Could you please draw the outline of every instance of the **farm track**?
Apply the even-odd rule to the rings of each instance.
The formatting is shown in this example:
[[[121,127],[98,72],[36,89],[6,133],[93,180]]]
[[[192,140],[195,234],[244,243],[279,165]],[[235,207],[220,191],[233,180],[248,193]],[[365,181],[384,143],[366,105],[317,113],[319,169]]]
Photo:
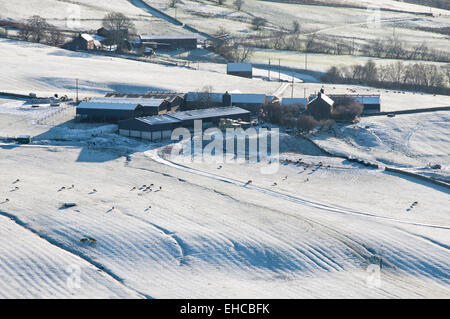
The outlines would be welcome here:
[[[283,199],[299,204],[333,213],[353,215],[361,216],[366,218],[377,219],[392,222],[424,227],[440,229],[450,230],[450,225],[438,225],[414,222],[388,217],[378,216],[371,213],[346,209],[307,200],[294,196],[267,189],[253,185],[244,182],[191,168],[180,164],[177,164],[166,159],[161,158],[157,153],[157,150],[153,150],[143,153],[151,159],[161,164],[182,170],[187,172],[217,180],[226,183],[232,184],[244,188],[257,191],[266,195],[267,195]]]

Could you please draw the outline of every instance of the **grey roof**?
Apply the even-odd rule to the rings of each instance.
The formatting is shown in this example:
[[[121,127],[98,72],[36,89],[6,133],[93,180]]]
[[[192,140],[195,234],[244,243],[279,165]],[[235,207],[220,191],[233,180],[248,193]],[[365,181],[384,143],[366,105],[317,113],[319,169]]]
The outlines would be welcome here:
[[[135,110],[138,105],[137,103],[122,103],[100,102],[90,102],[82,101],[77,107],[77,109],[94,109],[115,110]]]
[[[171,113],[170,116],[177,119],[182,121],[189,120],[193,120],[205,118],[216,117],[236,115],[242,114],[246,114],[250,113],[250,112],[241,108],[231,106],[233,107],[225,107],[211,108],[194,110],[188,111]]]
[[[266,95],[264,94],[257,94],[235,93],[229,93],[232,97],[232,103],[254,103],[261,104],[265,103]],[[186,96],[186,101],[190,101],[190,102],[198,100],[204,94],[209,94],[209,99],[210,97],[211,102],[221,102],[224,93],[214,93],[194,92],[188,92]]]
[[[281,100],[281,105],[306,105],[307,101],[307,99],[305,98],[284,98],[284,96]]]
[[[164,124],[181,123],[181,121],[171,116],[164,114],[165,115],[160,115],[144,117],[137,118],[137,120],[141,121],[148,124],[153,125]]]
[[[252,64],[250,63],[228,63],[227,66],[227,70],[233,72],[243,72],[252,71]]]
[[[95,97],[90,100],[91,102],[102,103],[117,103],[138,104],[144,106],[152,106],[157,107],[161,105],[165,100],[164,99],[144,98],[126,98],[106,97]]]
[[[178,34],[176,35],[140,35],[141,42],[142,41],[147,41],[164,40],[168,40],[187,39],[197,39],[195,36]]]
[[[340,94],[336,94],[334,95],[330,95],[331,98],[348,97],[353,98],[362,104],[373,104],[375,105],[380,104],[381,99],[380,95],[364,95]]]

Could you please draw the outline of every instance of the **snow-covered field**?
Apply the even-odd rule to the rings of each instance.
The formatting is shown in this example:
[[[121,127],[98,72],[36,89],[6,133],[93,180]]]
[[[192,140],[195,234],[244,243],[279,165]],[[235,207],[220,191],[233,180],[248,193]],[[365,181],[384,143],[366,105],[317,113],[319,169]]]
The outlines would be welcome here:
[[[358,124],[335,126],[331,132],[320,132],[311,136],[316,143],[335,154],[356,157],[379,162],[385,165],[394,165],[423,175],[437,177],[450,182],[450,113],[446,111],[438,112],[398,115],[392,118],[386,116],[362,118]],[[431,169],[435,165],[440,165],[441,169]]]
[[[20,93],[34,92],[44,96],[51,96],[55,93],[66,94],[74,99],[76,90],[76,79],[79,79],[80,97],[96,95],[103,95],[107,92],[115,91],[144,93],[150,90],[171,91],[179,91],[183,92],[199,90],[208,85],[212,85],[215,91],[234,91],[264,93],[275,92],[279,86],[279,83],[255,80],[226,75],[226,65],[221,65],[221,71],[210,70],[207,63],[204,70],[202,62],[199,70],[149,63],[69,51],[39,44],[17,41],[0,39],[0,54],[2,58],[2,71],[0,75],[2,82],[1,91]],[[40,67],[35,67],[38,62]]]
[[[212,298],[216,297],[279,298],[345,297],[352,298],[450,297],[450,275],[448,190],[434,185],[363,167],[325,156],[312,144],[304,140],[282,135],[280,168],[274,175],[261,175],[260,164],[175,163],[164,158],[165,144],[146,143],[117,136],[114,126],[70,123],[46,128],[36,135],[32,144],[23,146],[7,144],[0,145],[0,202],[1,254],[0,267],[1,297],[45,297]],[[16,125],[24,131],[41,127],[22,120]],[[24,115],[0,114],[3,123]],[[82,238],[94,238],[97,244],[82,243]],[[63,203],[77,203],[76,207],[64,208]],[[285,158],[295,162],[301,157],[302,164],[287,163]]]
[[[188,34],[190,33],[181,27],[154,16],[148,12],[134,5],[131,1],[125,0],[98,1],[82,0],[74,1],[62,0],[19,0],[15,1],[4,1],[0,2],[0,19],[6,19],[16,21],[23,21],[34,15],[39,15],[44,18],[50,23],[64,30],[83,30],[81,31],[96,30],[102,26],[102,20],[107,13],[112,12],[120,12],[132,19],[139,33],[159,33],[164,32]]]

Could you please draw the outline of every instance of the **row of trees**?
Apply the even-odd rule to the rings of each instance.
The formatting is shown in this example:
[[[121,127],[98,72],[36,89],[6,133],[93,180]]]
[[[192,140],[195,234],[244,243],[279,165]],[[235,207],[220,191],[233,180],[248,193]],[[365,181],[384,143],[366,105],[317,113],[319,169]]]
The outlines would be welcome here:
[[[418,63],[414,63],[406,64],[401,61],[384,65],[376,65],[374,61],[369,61],[364,65],[355,65],[348,67],[331,67],[324,76],[323,80],[329,82],[346,82],[359,83],[390,88],[394,87],[405,88],[419,89],[437,93],[448,90],[447,87],[450,82],[450,64],[439,66],[434,64]]]
[[[19,38],[23,40],[28,41],[40,43],[43,42],[52,45],[56,46],[61,45],[64,41],[64,36],[61,31],[54,26],[50,24],[43,18],[37,15],[35,15],[28,19],[22,26],[19,32]]]
[[[283,30],[271,31],[264,30],[249,36],[249,43],[256,47],[281,50],[301,51],[311,53],[333,54],[340,55],[361,55],[370,57],[429,61],[450,62],[450,53],[446,51],[430,48],[428,44],[425,42],[410,46],[398,37],[393,37],[379,38],[362,45],[357,44],[353,39],[343,39],[338,37],[321,34],[310,34],[304,35],[300,34],[300,26],[298,22],[294,20],[290,31]]]
[[[324,127],[330,127],[336,121],[342,121],[349,122],[353,121],[361,115],[363,111],[363,107],[359,102],[352,98],[348,97],[344,97],[335,99],[334,107],[331,113],[330,118],[319,121],[309,114],[308,111],[302,113],[302,106],[290,105],[282,106],[278,103],[269,103],[264,105],[259,119],[278,125],[285,126],[301,131],[299,132],[308,132],[319,126]]]
[[[236,10],[239,11],[241,10],[244,4],[244,0],[234,0],[232,3]],[[181,0],[169,0],[168,5],[170,6],[168,7],[174,8],[178,5],[177,4],[181,3]],[[222,5],[223,5],[228,1],[224,0],[216,0],[217,4]]]
[[[415,45],[408,47],[407,44],[398,37],[388,37],[384,38],[378,38],[364,45],[361,49],[362,53],[367,56],[382,58],[402,59],[411,60],[422,60],[446,62],[450,61],[450,56],[448,52],[446,52],[430,48],[426,42],[419,43]]]
[[[216,33],[212,36],[211,41],[211,49],[216,53],[224,57],[227,61],[236,62],[242,62],[246,61],[253,55],[254,51],[253,47],[248,43],[248,40],[230,37],[229,32],[222,27],[220,27]]]

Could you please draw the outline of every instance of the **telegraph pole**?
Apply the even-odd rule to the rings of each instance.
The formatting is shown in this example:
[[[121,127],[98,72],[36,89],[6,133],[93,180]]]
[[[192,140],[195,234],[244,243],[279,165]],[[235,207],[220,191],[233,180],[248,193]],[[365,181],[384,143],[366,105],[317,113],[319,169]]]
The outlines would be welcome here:
[[[293,98],[294,86],[294,76],[292,72],[292,87],[291,94],[291,98]]]
[[[270,82],[270,76],[271,62],[270,58],[269,57],[269,62],[268,75],[268,79]]]
[[[308,65],[307,67],[308,61],[308,53],[306,50],[305,55],[305,70],[308,70]]]
[[[77,105],[79,100],[78,93],[78,79],[76,79],[76,103]]]
[[[279,75],[279,83],[281,81],[280,70],[280,58],[279,60],[279,64],[278,69],[279,73],[278,71]]]

